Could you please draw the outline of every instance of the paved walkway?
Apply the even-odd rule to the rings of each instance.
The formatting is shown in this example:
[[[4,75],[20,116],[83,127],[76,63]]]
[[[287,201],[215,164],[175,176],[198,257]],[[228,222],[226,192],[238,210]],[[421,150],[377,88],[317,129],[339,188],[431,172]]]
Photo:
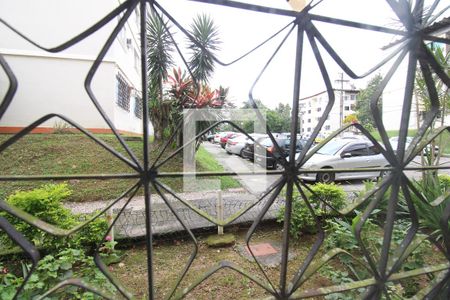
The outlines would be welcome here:
[[[266,203],[269,197],[266,197],[256,204],[258,197],[247,192],[243,189],[235,189],[222,192],[223,214],[224,220],[239,211],[247,208],[252,205],[254,206],[230,224],[252,222]],[[124,237],[134,237],[145,236],[145,205],[143,197],[134,197],[127,206],[124,211],[119,217],[114,227],[116,235]],[[152,207],[151,216],[153,233],[160,234],[185,230],[183,226],[168,206],[159,195],[152,195]],[[219,196],[218,192],[213,191],[211,192],[179,193],[177,196],[191,205],[214,218],[217,218],[217,208]],[[169,202],[187,228],[194,229],[217,226],[172,196],[166,195]],[[87,203],[67,203],[66,207],[70,208],[74,213],[89,213],[103,208],[108,204],[104,201],[96,201]],[[276,200],[262,220],[275,219],[278,210],[283,203],[281,199]],[[112,207],[113,214],[117,215],[125,204],[126,199],[122,199]]]

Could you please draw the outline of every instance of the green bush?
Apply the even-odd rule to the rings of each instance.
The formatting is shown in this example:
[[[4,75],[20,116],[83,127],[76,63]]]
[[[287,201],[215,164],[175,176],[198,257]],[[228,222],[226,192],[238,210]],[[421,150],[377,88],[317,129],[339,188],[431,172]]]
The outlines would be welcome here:
[[[442,174],[443,175],[439,175],[438,177],[441,189],[444,191],[450,191],[450,175]]]
[[[335,218],[327,220],[327,227],[326,229],[327,237],[324,244],[326,250],[330,250],[338,248],[345,250],[367,263],[366,257],[360,255],[360,247],[354,235],[353,229],[353,225],[344,219]],[[374,258],[378,260],[383,242],[383,233],[382,228],[375,224],[373,220],[369,218],[365,223],[361,233],[361,237],[365,247]],[[350,272],[350,276],[347,276],[341,280],[334,272],[336,270],[325,270],[322,274],[330,278],[336,284],[348,283],[348,278],[355,280],[361,280],[366,279],[370,275],[367,270],[347,255],[340,255],[339,260]],[[400,271],[411,271],[422,267],[426,264],[424,259],[431,250],[431,244],[425,239],[421,244],[410,253],[408,257],[402,264]],[[394,255],[394,251],[399,247],[405,238],[411,225],[411,221],[404,219],[400,219],[395,222],[392,234],[392,238],[390,252],[390,256]],[[413,296],[422,288],[417,283],[416,278],[407,278],[400,281],[403,296],[408,298]],[[359,216],[353,219],[352,223],[358,222]],[[339,293],[334,296],[344,296]],[[358,295],[353,298],[359,298]],[[334,299],[333,297],[327,299]]]
[[[67,249],[58,253],[54,256],[48,255],[40,260],[36,269],[31,276],[24,289],[17,299],[33,299],[43,295],[49,289],[63,280],[70,278],[81,278],[87,283],[96,288],[108,291],[114,294],[115,288],[96,266],[92,257],[86,256],[82,250],[76,249]],[[23,264],[23,274],[17,275],[11,272],[0,263],[0,294],[0,298],[6,300],[12,299],[15,293],[22,283],[31,265]],[[74,286],[70,286],[53,294],[51,297],[47,297],[44,299],[101,299],[97,296],[94,293],[85,291],[80,288]]]
[[[43,221],[63,229],[69,229],[74,227],[80,223],[81,216],[72,214],[71,211],[63,206],[62,201],[72,194],[68,188],[67,184],[50,184],[30,191],[20,191],[15,193],[7,198],[7,203],[14,206]],[[2,211],[1,215],[8,219],[9,222],[29,240],[37,246],[50,250],[71,247],[73,248],[84,247],[100,241],[108,228],[107,221],[103,218],[98,218],[84,227],[77,233],[72,236],[62,238],[53,236],[19,219]],[[0,240],[3,246],[10,247],[14,246],[8,237],[4,233],[0,233]]]
[[[319,203],[321,208],[320,213],[322,215],[334,215],[337,213],[327,206],[327,203],[336,210],[338,210],[344,207],[346,203],[347,196],[345,192],[342,187],[333,183],[328,184],[324,183],[317,183],[311,187],[313,193],[309,195],[310,200],[317,205]]]
[[[419,220],[422,230],[429,234],[433,234],[435,240],[438,241],[442,239],[442,229],[440,221],[445,211],[446,206],[450,203],[450,197],[449,193],[450,183],[450,176],[445,175],[441,175],[437,177],[431,174],[427,174],[423,180],[413,182],[413,184],[427,202],[422,201],[416,194],[411,193],[412,198]],[[431,203],[443,196],[444,196],[440,204],[432,207]]]
[[[59,282],[68,278],[81,278],[95,287],[113,291],[114,288],[94,264],[93,258],[85,255],[85,248],[93,246],[101,241],[108,228],[105,218],[98,218],[82,228],[79,232],[67,237],[55,237],[9,214],[2,212],[0,214],[8,219],[10,223],[30,241],[40,248],[44,248],[44,253],[57,253],[53,255],[47,255],[39,261],[38,267],[32,275],[18,299],[34,299]],[[8,197],[6,201],[10,204],[48,223],[64,229],[69,229],[74,227],[91,216],[73,215],[70,210],[64,207],[61,202],[72,194],[66,184],[50,184],[31,191],[20,191]],[[16,291],[22,283],[30,266],[22,263],[22,275],[20,268],[21,261],[18,257],[9,262],[9,266],[5,267],[6,259],[2,258],[0,262],[0,299],[12,299]],[[47,299],[99,299],[93,293],[84,291],[76,287],[69,287]],[[13,243],[4,233],[0,231],[0,241],[3,247],[14,247]],[[107,253],[109,257],[112,253]]]
[[[337,210],[342,209],[345,205],[346,194],[343,189],[343,188],[333,183],[332,184],[318,183],[311,187],[312,193],[308,191],[304,191],[316,216],[321,217],[326,217],[335,213],[324,202],[328,203],[332,207]],[[313,234],[318,230],[316,222],[308,207],[298,191],[294,191],[293,195],[292,212],[291,216],[290,233],[294,238],[298,238],[302,233]],[[282,206],[277,214],[277,222],[283,222],[284,220],[285,206]]]

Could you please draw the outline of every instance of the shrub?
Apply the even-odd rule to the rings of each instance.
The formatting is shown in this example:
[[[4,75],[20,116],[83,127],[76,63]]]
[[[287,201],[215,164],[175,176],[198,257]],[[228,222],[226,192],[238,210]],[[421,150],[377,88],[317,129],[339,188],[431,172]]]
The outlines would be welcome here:
[[[450,183],[450,176],[444,175],[437,177],[431,174],[427,174],[423,180],[419,181],[414,181],[413,183],[417,190],[420,192],[427,202],[423,202],[416,194],[411,193],[412,200],[415,206],[421,228],[428,233],[432,233],[436,241],[442,240],[442,229],[440,221],[445,211],[446,206],[450,203],[450,197],[449,193]],[[435,206],[430,204],[441,196],[444,196],[441,203]]]
[[[8,197],[6,201],[10,204],[46,222],[63,229],[70,229],[80,223],[80,216],[72,214],[71,211],[63,206],[62,201],[72,194],[66,184],[50,184],[30,191],[20,191]],[[11,224],[29,240],[38,246],[49,250],[58,249],[63,246],[76,248],[90,245],[101,240],[108,227],[105,218],[98,218],[84,227],[77,233],[72,236],[62,238],[53,236],[15,217],[5,213],[0,214],[6,217]],[[4,233],[0,235],[0,241],[4,243],[8,248],[14,246]]]
[[[439,175],[438,177],[441,189],[446,192],[446,191],[450,191],[450,175],[441,174],[443,175]]]
[[[366,258],[358,253],[360,248],[353,232],[352,225],[347,220],[335,218],[327,221],[327,237],[324,244],[327,250],[338,248],[345,250],[357,256],[363,261],[367,262]],[[362,240],[366,248],[373,257],[377,260],[383,243],[383,230],[369,218],[365,223],[361,235]],[[422,267],[426,264],[424,259],[431,250],[430,244],[426,239],[421,244],[410,253],[406,260],[402,263],[400,271],[411,271]],[[394,255],[394,251],[399,247],[405,238],[411,225],[410,221],[405,219],[400,219],[395,222],[392,234],[392,238],[390,251],[390,255]],[[346,255],[341,255],[338,260],[351,272],[351,276],[347,276],[342,280],[346,280],[350,277],[356,280],[361,280],[366,278],[370,275],[367,270],[360,265],[354,262],[352,258]],[[407,278],[400,281],[402,288],[402,296],[409,297],[413,296],[423,287],[417,283],[416,278]],[[341,281],[341,278],[337,277],[332,268],[331,273],[330,270],[325,270],[324,275],[331,278],[335,284],[347,283],[347,281]],[[358,215],[351,223],[356,223],[359,219]],[[334,296],[344,296],[339,293]],[[325,299],[335,299],[333,297]]]
[[[307,192],[305,193],[316,216],[324,217],[329,215],[332,211],[322,202],[325,201],[337,210],[341,208],[345,205],[346,194],[342,188],[334,183],[332,184],[319,183],[311,187],[313,193]],[[317,232],[317,225],[315,220],[304,200],[301,196],[299,192],[295,191],[293,195],[292,211],[290,229],[290,234],[295,238],[299,237],[302,233],[310,233],[312,234]],[[283,222],[284,220],[285,206],[282,206],[277,214],[277,222]]]
[[[105,290],[113,293],[116,289],[95,265],[93,258],[85,255],[82,250],[76,249],[67,249],[58,253],[54,256],[48,255],[40,260],[36,269],[31,276],[18,299],[32,299],[37,298],[61,281],[70,278],[81,278],[87,283],[97,288]],[[19,276],[11,272],[0,264],[0,270],[3,270],[0,274],[0,298],[7,300],[12,299],[15,293],[22,283],[31,265],[23,264],[23,274]],[[69,287],[54,293],[51,297],[46,299],[101,299],[97,296],[94,293],[85,291],[77,287]]]
[[[334,209],[338,210],[344,207],[346,203],[347,196],[343,188],[333,183],[329,184],[323,183],[317,183],[311,187],[313,193],[309,195],[309,199],[310,198],[312,202],[316,204],[316,207],[320,202],[321,210],[321,215],[336,214],[324,203],[327,203],[333,207]]]

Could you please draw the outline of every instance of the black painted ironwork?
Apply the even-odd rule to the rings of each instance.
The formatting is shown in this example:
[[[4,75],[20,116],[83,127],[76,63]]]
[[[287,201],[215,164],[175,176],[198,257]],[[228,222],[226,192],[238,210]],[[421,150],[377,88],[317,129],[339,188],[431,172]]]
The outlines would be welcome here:
[[[124,174],[13,176],[0,174],[0,181],[113,179],[117,178],[138,180],[128,190],[89,220],[73,229],[65,230],[32,218],[27,214],[0,199],[0,209],[53,235],[66,236],[76,232],[103,214],[122,197],[128,198],[111,227],[140,188],[144,190],[147,238],[148,294],[149,299],[157,298],[154,288],[152,230],[151,224],[152,190],[159,194],[190,237],[195,248],[167,298],[186,296],[197,286],[222,269],[228,269],[241,274],[265,290],[275,299],[302,298],[327,295],[331,293],[366,288],[365,299],[390,298],[387,285],[393,281],[429,273],[439,273],[433,285],[428,286],[416,297],[431,298],[438,297],[449,299],[450,267],[448,263],[406,272],[400,270],[415,240],[418,229],[418,219],[410,194],[420,195],[404,172],[408,170],[436,170],[449,168],[432,166],[412,167],[407,166],[418,153],[431,141],[450,128],[442,128],[427,136],[427,130],[438,114],[439,106],[438,96],[431,72],[435,73],[446,86],[450,88],[450,79],[426,46],[426,41],[434,41],[450,44],[449,39],[433,36],[428,30],[432,25],[430,17],[439,1],[435,1],[432,8],[424,12],[423,1],[385,0],[402,23],[404,29],[383,27],[312,14],[315,0],[300,13],[226,0],[191,0],[209,5],[217,5],[286,17],[289,23],[266,40],[238,58],[229,62],[224,62],[216,58],[217,64],[229,66],[249,55],[273,38],[284,33],[284,37],[256,79],[250,90],[249,102],[257,109],[253,96],[253,89],[289,36],[296,33],[295,84],[293,88],[291,136],[293,141],[289,150],[290,158],[295,156],[295,142],[298,126],[300,88],[303,53],[306,38],[311,47],[327,90],[329,102],[298,160],[277,159],[283,170],[268,172],[281,177],[263,193],[255,203],[241,209],[235,214],[224,221],[209,215],[182,199],[160,180],[164,178],[192,175],[206,177],[221,175],[238,175],[234,172],[206,172],[193,174],[159,172],[162,166],[211,129],[223,123],[227,123],[248,136],[239,126],[229,121],[216,122],[161,161],[161,155],[152,163],[149,158],[148,90],[147,65],[146,23],[147,11],[152,10],[171,21],[187,38],[197,43],[187,30],[165,10],[163,4],[153,0],[127,0],[91,27],[61,45],[51,48],[41,46],[2,19],[0,23],[28,42],[45,51],[56,53],[72,47],[118,17],[119,21],[105,43],[86,76],[85,88],[92,102],[124,149],[125,155],[105,143],[66,116],[55,114],[43,116],[1,144],[0,154],[24,137],[41,124],[52,118],[61,118],[131,168],[132,172]],[[301,167],[325,144],[352,126],[356,128],[380,149],[391,166],[372,170],[391,172],[374,189],[358,198],[356,202],[339,212],[347,215],[369,201],[355,227],[355,237],[367,262],[367,269],[372,278],[347,284],[305,290],[301,287],[320,267],[335,256],[348,253],[339,249],[333,250],[321,258],[316,258],[325,238],[325,233],[320,219],[315,215],[305,191],[311,189],[298,178],[299,173],[319,173],[325,170],[305,170]],[[245,240],[248,247],[258,225],[284,187],[286,191],[286,203],[280,278],[278,283],[271,281],[265,270],[249,247],[251,253],[264,279],[258,278],[230,262],[222,262],[203,274],[185,289],[179,292],[180,285],[197,256],[198,244],[195,235],[167,198],[166,192],[202,217],[215,224],[223,226],[231,223],[258,203],[266,202],[249,229]],[[141,70],[142,78],[143,162],[139,161],[102,108],[91,88],[91,82],[106,53],[132,13],[138,6],[140,11]],[[332,134],[319,145],[312,149],[313,144],[334,104],[335,96],[320,46],[349,77],[355,79],[364,77],[378,70],[389,62],[393,63],[371,100],[370,107],[384,147],[360,124],[347,125]],[[316,26],[320,22],[340,26],[401,36],[394,52],[365,73],[357,75],[325,39]],[[290,279],[288,273],[289,229],[294,191],[298,191],[307,205],[317,224],[318,233],[314,244],[300,267]],[[404,59],[408,60],[407,81],[403,105],[398,149],[392,149],[379,110],[378,102],[385,87]],[[417,63],[424,77],[431,101],[431,107],[410,146],[406,148],[406,139],[413,95],[414,81]],[[383,195],[390,188],[382,246],[379,259],[374,259],[361,237],[362,231],[368,218],[378,206]],[[394,256],[389,253],[399,192],[403,193],[410,211],[410,217],[412,225]],[[0,227],[32,258],[33,266],[16,295],[16,299],[27,282],[40,258],[37,249],[9,224],[4,218],[0,217]],[[0,120],[13,101],[18,85],[14,72],[0,52],[0,64],[9,81],[9,88],[0,103]],[[74,278],[63,281],[46,293],[44,297],[65,286],[79,286],[106,298],[115,298]],[[450,205],[447,205],[441,221],[444,241],[443,253],[450,261],[450,234],[448,224],[450,216]],[[129,299],[133,296],[115,280],[101,260],[97,249],[95,256],[96,265],[114,285],[122,296]],[[268,127],[270,137],[278,151],[282,152]],[[359,170],[335,169],[330,172],[356,172]],[[259,176],[267,173],[238,173],[247,176]],[[162,150],[167,151],[170,140]],[[257,117],[262,121],[263,117],[260,112]]]

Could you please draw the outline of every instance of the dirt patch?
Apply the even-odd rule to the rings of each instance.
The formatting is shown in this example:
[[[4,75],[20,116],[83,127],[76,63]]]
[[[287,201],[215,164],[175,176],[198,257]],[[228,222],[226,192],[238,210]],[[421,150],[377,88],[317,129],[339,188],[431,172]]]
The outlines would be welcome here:
[[[205,244],[206,236],[198,238],[198,250],[190,267],[175,293],[179,293],[210,271],[211,275],[188,294],[185,299],[257,299],[271,296],[268,292],[253,281],[236,271],[233,267],[243,270],[266,285],[270,285],[261,270],[256,263],[248,260],[239,253],[239,248],[245,247],[245,235],[248,229],[235,229],[236,243],[235,247],[217,248],[210,248]],[[155,291],[158,299],[168,298],[195,249],[194,243],[189,240],[174,239],[170,241],[156,241],[154,247],[154,253],[153,257],[154,265]],[[138,298],[146,297],[147,290],[147,261],[145,249],[145,245],[139,245],[129,250],[121,268],[113,267],[113,272],[126,288]],[[291,251],[293,258],[289,265],[288,275],[291,279],[300,266],[314,242],[314,236],[305,236],[301,242],[292,243]],[[269,241],[281,244],[282,228],[276,224],[269,224],[256,231],[251,241],[251,245]],[[280,270],[280,266],[268,266],[260,265],[274,286],[278,285]],[[318,273],[305,283],[304,288],[310,288],[316,286],[321,286],[330,281]],[[219,268],[221,264],[226,267]],[[226,261],[226,266],[222,263]]]

